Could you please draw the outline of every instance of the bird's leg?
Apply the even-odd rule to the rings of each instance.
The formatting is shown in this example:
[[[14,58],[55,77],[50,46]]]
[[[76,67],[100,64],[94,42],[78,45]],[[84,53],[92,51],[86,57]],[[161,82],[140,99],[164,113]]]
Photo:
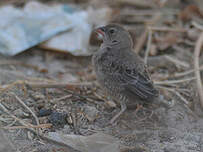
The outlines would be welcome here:
[[[137,103],[137,108],[136,106],[135,115],[141,108],[142,110],[143,106]]]
[[[110,124],[113,124],[117,118],[119,118],[122,113],[127,109],[127,107],[125,103],[121,103],[121,111],[114,116],[110,121]]]
[[[138,118],[137,114],[139,110],[143,108],[143,106],[137,103],[137,106],[134,112],[132,113],[134,113],[136,118]]]

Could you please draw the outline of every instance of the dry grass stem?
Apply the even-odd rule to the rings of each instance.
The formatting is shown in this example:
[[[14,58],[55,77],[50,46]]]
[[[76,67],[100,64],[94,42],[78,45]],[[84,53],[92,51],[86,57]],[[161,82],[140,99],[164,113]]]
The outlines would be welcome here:
[[[59,101],[67,99],[73,96],[74,95],[70,94],[56,99],[53,100],[57,102]]]
[[[162,86],[157,86],[158,88],[165,89],[173,93],[181,99],[184,103],[183,105],[187,110],[194,118],[198,119],[198,116],[188,107],[189,103],[190,102],[186,100],[177,90],[178,89],[173,88],[175,89],[171,88],[170,88]]]
[[[198,93],[200,97],[200,102],[202,109],[203,107],[203,90],[201,78],[199,69],[199,60],[200,52],[202,47],[203,41],[203,32],[202,32],[199,37],[196,43],[194,53],[194,66],[196,79],[196,83],[198,91]]]
[[[194,69],[190,70],[184,72],[176,73],[172,76],[175,77],[180,77],[188,75],[195,72],[196,70]],[[197,70],[198,71],[202,71],[203,70],[203,66],[202,66],[198,69]]]
[[[0,86],[0,93],[2,93],[16,86],[17,85],[27,85],[28,87],[35,88],[66,88],[72,90],[73,88],[88,87],[92,86],[94,84],[92,83],[87,82],[83,83],[70,83],[64,82],[66,83],[60,83],[49,80],[43,79],[39,79],[29,78],[31,82],[29,82],[26,80],[18,80],[10,84],[6,85]],[[40,82],[39,81],[46,81],[44,82],[38,83]],[[38,82],[34,82],[34,81],[38,81]]]
[[[145,30],[138,39],[135,47],[135,52],[138,53],[141,51],[146,41],[147,37],[147,31],[145,28]]]
[[[177,65],[181,66],[185,68],[189,68],[191,66],[189,64],[183,61],[181,61],[173,56],[174,57],[167,55],[165,55],[166,59],[170,61],[176,65]]]
[[[198,29],[203,31],[203,25],[201,25],[198,23],[194,21],[192,21],[192,25]]]
[[[187,32],[187,30],[182,28],[176,28],[162,27],[151,27],[153,26],[149,27],[150,30],[154,31],[167,32],[165,31],[174,32]]]
[[[147,58],[148,58],[151,46],[152,38],[152,30],[149,29],[148,31],[148,35],[147,48],[146,48],[144,60],[145,64],[147,64]]]
[[[173,78],[174,79],[175,78],[182,77],[186,76],[190,74],[192,74],[196,71],[193,69],[192,70],[188,70],[188,71],[181,72],[170,74],[159,74],[158,77],[162,80],[168,79],[169,78]],[[200,66],[201,67],[197,70],[202,71],[203,71],[203,66]]]
[[[92,86],[92,83],[87,83],[89,82],[83,83],[40,83],[26,82],[26,86],[27,85],[32,88],[62,88],[77,87],[82,87],[86,86],[84,87]]]
[[[39,120],[38,118],[32,110],[19,98],[15,93],[11,93],[21,105],[31,113],[35,120],[37,125],[40,125]]]
[[[174,92],[184,103],[188,105],[189,103],[190,102],[186,100],[179,92],[174,90]]]
[[[81,152],[79,151],[74,149],[68,145],[61,142],[59,142],[49,138],[50,137],[46,137],[40,133],[39,135],[38,132],[37,132],[32,128],[37,128],[37,127],[33,125],[23,121],[24,120],[22,120],[18,118],[12,114],[0,103],[0,106],[3,110],[5,112],[10,116],[16,120],[22,125],[26,127],[25,129],[27,129],[42,139],[48,141],[46,142],[50,142],[50,143],[66,147],[67,149],[67,151],[72,152]]]
[[[9,112],[6,107],[5,109],[5,105],[4,107],[3,104],[0,103],[0,106],[5,113],[6,113],[11,117],[16,120],[24,126],[26,126],[28,128],[33,128],[33,125],[22,120],[17,117]]]
[[[17,85],[24,85],[25,83],[26,82],[22,80],[18,80],[14,82],[6,85],[0,86],[0,93],[2,93],[12,88]]]
[[[0,65],[16,65],[14,66],[18,65],[23,66],[29,68],[31,68],[37,71],[40,71],[40,68],[37,66],[29,64],[24,63],[24,62],[13,60],[2,60],[1,62],[0,60]]]
[[[164,85],[173,84],[182,83],[194,80],[197,78],[195,77],[190,77],[192,78],[188,78],[179,80],[173,80],[159,81],[155,81],[154,84],[157,85]]]
[[[185,103],[183,104],[184,106],[188,111],[194,118],[198,119],[198,116],[188,107],[189,103],[190,102],[186,100],[178,91],[174,90],[173,93],[177,94],[175,95],[177,96]]]
[[[12,126],[0,127],[3,129],[9,129],[7,130],[14,129],[20,129],[33,128],[51,128],[52,124],[39,124],[41,125],[29,126],[30,127],[26,126]]]

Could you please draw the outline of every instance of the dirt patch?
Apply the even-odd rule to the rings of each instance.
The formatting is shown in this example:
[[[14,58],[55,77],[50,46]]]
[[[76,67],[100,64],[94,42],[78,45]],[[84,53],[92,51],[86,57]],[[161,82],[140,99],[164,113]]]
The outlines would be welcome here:
[[[201,30],[194,24],[202,16],[195,12],[185,20],[184,16],[184,12],[181,12],[182,7],[187,7],[179,1],[171,5],[177,5],[178,13],[167,6],[163,9],[162,16],[156,15],[157,11],[154,3],[150,5],[147,3],[129,5],[130,1],[126,3],[123,1],[118,4],[111,3],[109,4],[115,12],[112,21],[119,23],[126,27],[131,33],[136,45],[136,51],[141,57],[146,57],[145,51],[148,46],[147,40],[148,36],[144,25],[152,21],[153,28],[151,45],[148,60],[149,69],[156,86],[167,101],[174,101],[174,106],[170,108],[166,108],[156,103],[144,107],[136,112],[136,106],[127,110],[112,126],[108,124],[110,119],[120,110],[118,106],[106,96],[96,82],[95,76],[91,64],[91,57],[77,57],[67,54],[43,50],[36,47],[14,57],[8,57],[0,56],[0,83],[1,87],[0,98],[0,127],[4,128],[3,133],[5,137],[4,141],[12,147],[10,151],[13,149],[25,152],[33,151],[40,152],[69,151],[66,146],[48,141],[36,135],[37,131],[41,131],[41,135],[46,135],[50,132],[55,132],[64,134],[80,135],[87,136],[99,132],[105,133],[114,137],[120,141],[120,151],[127,152],[203,152],[203,113],[200,107],[200,102],[196,86],[193,65],[193,53],[197,39]],[[96,7],[99,3],[95,1],[91,3],[83,1],[77,5],[85,6],[89,4]],[[70,84],[81,84],[81,86],[69,85]],[[193,11],[187,8],[183,11]],[[84,82],[91,85],[82,85]],[[0,147],[5,144],[1,142]],[[200,65],[203,63],[200,59]],[[203,68],[200,66],[200,72]]]
[[[126,147],[130,151],[134,151],[131,149],[141,148],[147,151],[165,152],[169,151],[186,152],[197,152],[202,150],[203,120],[198,112],[186,108],[180,99],[174,97],[175,104],[172,108],[167,109],[158,105],[143,108],[136,112],[135,109],[130,109],[126,111],[116,123],[112,125],[107,125],[112,116],[119,111],[119,107],[112,108],[105,102],[106,98],[104,97],[100,88],[96,87],[84,88],[73,92],[66,88],[39,88],[35,89],[22,84],[18,84],[1,94],[1,103],[13,114],[23,120],[27,121],[32,124],[36,124],[36,123],[29,111],[20,105],[12,94],[14,93],[28,106],[38,115],[41,109],[50,109],[52,111],[66,114],[58,117],[53,114],[48,113],[47,115],[38,117],[41,125],[42,124],[52,123],[53,127],[41,129],[44,134],[51,131],[61,132],[65,134],[90,135],[97,131],[101,131],[111,135],[119,139],[122,145]],[[9,59],[8,64],[0,67],[5,72],[1,72],[1,78],[2,84],[9,84],[18,80],[18,72],[22,76],[22,80],[30,78],[36,82],[45,82],[51,77],[60,80],[64,82],[63,74],[68,81],[67,72],[70,76],[71,81],[71,77],[78,78],[77,81],[81,79],[84,81],[88,79],[91,74],[91,64],[88,59],[82,58],[80,60],[73,57],[57,55],[48,61],[42,57],[47,53],[41,51],[33,50]],[[43,151],[44,150],[58,148],[58,147],[40,143],[35,135],[29,131],[21,129],[7,129],[6,134],[15,146],[15,148],[25,152],[35,149]],[[1,125],[6,126],[12,123],[16,126],[21,125],[12,120],[8,115],[1,110]],[[48,69],[46,73],[32,69],[23,65],[31,64]],[[54,67],[55,71],[49,72],[49,62],[51,62]],[[12,61],[17,61],[24,64],[16,65],[11,65]],[[33,78],[39,78],[43,79],[37,81]],[[197,102],[198,105],[198,100],[194,100],[193,102]],[[70,65],[75,66],[73,69]],[[99,93],[102,97],[98,96]],[[50,116],[52,119],[50,122]],[[88,81],[93,82],[94,80]]]

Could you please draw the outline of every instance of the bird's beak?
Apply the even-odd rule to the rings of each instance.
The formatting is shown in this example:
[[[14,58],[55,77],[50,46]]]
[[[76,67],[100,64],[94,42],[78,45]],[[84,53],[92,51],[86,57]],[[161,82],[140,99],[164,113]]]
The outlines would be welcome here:
[[[100,27],[94,30],[97,34],[102,36],[103,38],[105,35],[105,28],[104,27]]]

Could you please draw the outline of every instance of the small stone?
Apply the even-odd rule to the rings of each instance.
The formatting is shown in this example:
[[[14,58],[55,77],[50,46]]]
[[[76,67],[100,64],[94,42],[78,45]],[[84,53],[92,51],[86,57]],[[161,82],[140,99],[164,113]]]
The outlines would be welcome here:
[[[88,120],[91,122],[93,122],[98,116],[99,111],[94,107],[92,106],[86,106],[84,111]]]
[[[150,55],[154,56],[157,55],[157,48],[155,44],[152,44],[150,50]]]
[[[34,135],[32,132],[28,131],[27,136],[29,140],[33,140],[35,136]]]
[[[45,96],[44,95],[40,93],[35,93],[37,94],[33,94],[33,98],[36,100],[41,100],[45,98]]]
[[[0,136],[1,134],[0,143],[0,151],[3,152],[13,152],[17,150],[14,150],[14,147],[12,143],[6,135],[4,134],[3,130],[0,130]]]
[[[189,39],[194,41],[197,40],[199,33],[200,32],[196,29],[195,28],[191,29],[187,31],[187,35]]]
[[[123,148],[119,151],[122,152],[147,152],[147,150],[145,148],[141,147],[130,147],[126,148]]]
[[[66,119],[67,115],[68,114],[64,113],[53,111],[55,112],[52,112],[48,119],[49,119],[50,123],[54,124],[53,125],[53,126],[62,127],[67,123]]]
[[[116,106],[115,102],[114,102],[110,100],[109,100],[105,102],[107,103],[106,104],[111,108],[115,108]]]
[[[38,114],[39,117],[47,116],[51,114],[52,112],[52,110],[50,109],[46,109],[42,108],[42,110],[41,108]]]
[[[71,116],[68,116],[67,119],[67,121],[69,125],[73,125],[73,120]]]
[[[22,118],[30,115],[24,112],[24,111],[20,109],[17,109],[13,112],[15,116]]]

